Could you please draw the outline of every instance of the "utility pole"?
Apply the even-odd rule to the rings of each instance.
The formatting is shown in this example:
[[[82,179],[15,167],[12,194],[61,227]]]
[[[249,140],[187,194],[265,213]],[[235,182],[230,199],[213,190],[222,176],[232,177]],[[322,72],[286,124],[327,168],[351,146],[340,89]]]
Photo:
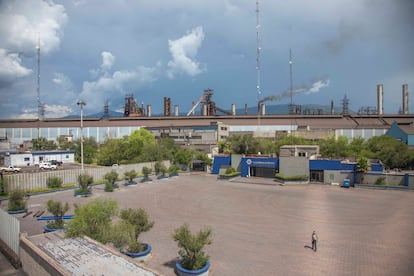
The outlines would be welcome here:
[[[80,121],[81,139],[81,170],[83,174],[84,169],[83,146],[83,106],[87,105],[86,104],[84,101],[80,100],[77,103],[78,106],[80,106]]]

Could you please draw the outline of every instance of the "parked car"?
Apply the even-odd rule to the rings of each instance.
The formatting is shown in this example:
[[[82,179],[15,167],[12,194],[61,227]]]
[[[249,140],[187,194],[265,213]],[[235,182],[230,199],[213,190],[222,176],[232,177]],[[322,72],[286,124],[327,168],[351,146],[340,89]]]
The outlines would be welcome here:
[[[6,167],[2,167],[0,168],[1,172],[6,173],[4,172],[8,173],[6,172],[13,173],[17,173],[21,172],[21,168],[16,167],[9,165],[11,166]]]
[[[44,170],[44,169],[55,170],[57,169],[57,165],[53,165],[52,163],[48,162],[42,162],[40,163],[39,164],[39,169]]]
[[[53,165],[60,166],[64,163],[62,161],[52,160],[49,162]]]

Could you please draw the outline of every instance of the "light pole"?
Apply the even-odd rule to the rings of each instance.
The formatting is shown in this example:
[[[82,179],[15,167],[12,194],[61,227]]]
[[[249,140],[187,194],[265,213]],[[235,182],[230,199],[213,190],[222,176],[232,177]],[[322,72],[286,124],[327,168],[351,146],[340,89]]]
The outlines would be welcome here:
[[[80,118],[81,140],[81,167],[82,173],[84,170],[83,151],[83,106],[87,104],[84,101],[80,100],[77,103],[78,106],[80,106]]]

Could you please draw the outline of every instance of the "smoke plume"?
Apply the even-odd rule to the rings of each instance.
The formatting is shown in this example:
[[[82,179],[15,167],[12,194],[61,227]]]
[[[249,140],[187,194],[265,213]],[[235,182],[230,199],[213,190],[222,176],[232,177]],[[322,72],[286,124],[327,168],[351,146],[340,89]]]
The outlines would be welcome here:
[[[284,98],[289,97],[292,92],[292,96],[298,94],[303,93],[307,94],[320,92],[320,88],[321,89],[329,85],[329,80],[319,80],[315,82],[310,86],[305,86],[293,89],[290,92],[290,89],[286,90],[283,92],[279,94],[268,96],[262,99],[260,102],[261,103],[268,101],[278,101]]]

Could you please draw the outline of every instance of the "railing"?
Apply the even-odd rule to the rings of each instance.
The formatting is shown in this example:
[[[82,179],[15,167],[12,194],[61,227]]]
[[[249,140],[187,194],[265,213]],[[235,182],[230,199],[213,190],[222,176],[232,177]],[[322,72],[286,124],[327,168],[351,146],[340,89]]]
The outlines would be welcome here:
[[[12,191],[18,189],[25,191],[47,188],[47,179],[51,177],[57,177],[62,179],[62,185],[77,184],[77,178],[82,173],[81,169],[74,169],[72,170],[60,170],[44,172],[30,173],[24,173],[9,175],[5,175],[4,178],[7,184],[7,190]],[[126,171],[134,170],[138,173],[141,173],[143,167],[150,167],[154,172],[154,166],[155,162],[147,162],[145,163],[122,165],[118,167],[100,167],[92,168],[84,167],[84,173],[92,176],[94,181],[98,181],[104,179],[105,174],[115,169],[121,179]],[[163,161],[164,165],[169,166],[169,161]]]

